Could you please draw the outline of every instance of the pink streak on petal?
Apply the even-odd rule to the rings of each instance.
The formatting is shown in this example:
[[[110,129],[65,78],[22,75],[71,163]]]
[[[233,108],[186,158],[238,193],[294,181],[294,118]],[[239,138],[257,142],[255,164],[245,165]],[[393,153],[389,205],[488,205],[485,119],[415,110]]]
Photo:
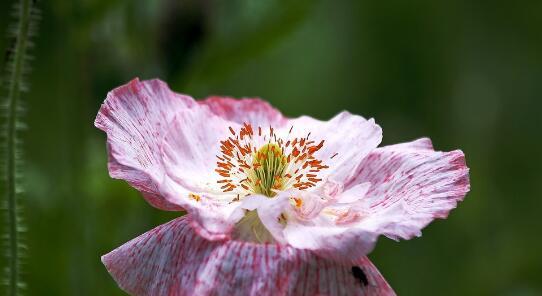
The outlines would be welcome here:
[[[138,190],[142,192],[146,200],[155,207],[166,210],[181,210],[179,206],[163,199],[159,193],[157,181],[161,181],[163,174],[163,168],[159,151],[161,139],[167,128],[169,122],[177,111],[195,106],[194,100],[190,97],[172,92],[164,82],[157,80],[141,81],[135,79],[130,82],[111,91],[102,105],[95,121],[95,126],[107,133],[107,143],[109,159],[108,167],[111,177],[125,180]]]
[[[394,239],[407,239],[421,235],[420,230],[436,218],[446,218],[450,210],[456,207],[457,203],[463,199],[470,188],[469,176],[463,152],[459,150],[448,152],[438,152],[433,150],[430,139],[424,138],[412,142],[383,147],[376,149],[367,156],[359,168],[356,179],[346,186],[347,188],[359,183],[370,182],[371,186],[364,200],[370,216],[369,222],[375,226],[375,231]]]
[[[274,108],[267,102],[257,98],[252,99],[248,98],[239,99],[235,99],[227,97],[218,97],[214,96],[198,102],[202,105],[208,106],[213,113],[229,121],[237,122],[238,124],[249,123],[255,127],[259,126],[267,128],[267,127],[272,126],[275,128],[280,128],[286,124],[287,120],[278,110]]]
[[[365,257],[356,262],[366,277],[366,283],[353,275],[351,265],[343,266],[315,256],[311,252],[274,244],[256,244],[233,241],[219,242],[210,242],[198,236],[189,225],[190,218],[180,217],[166,224],[159,226],[103,256],[102,261],[121,289],[133,295],[262,295],[396,295],[371,262]]]

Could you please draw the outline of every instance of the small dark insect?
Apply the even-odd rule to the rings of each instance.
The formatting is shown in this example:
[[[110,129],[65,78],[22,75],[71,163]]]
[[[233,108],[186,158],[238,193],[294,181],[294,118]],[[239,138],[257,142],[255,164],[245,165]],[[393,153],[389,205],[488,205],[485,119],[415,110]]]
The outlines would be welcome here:
[[[362,285],[367,286],[368,284],[368,280],[366,275],[362,269],[357,266],[353,266],[351,270],[352,272],[353,277],[357,279]]]

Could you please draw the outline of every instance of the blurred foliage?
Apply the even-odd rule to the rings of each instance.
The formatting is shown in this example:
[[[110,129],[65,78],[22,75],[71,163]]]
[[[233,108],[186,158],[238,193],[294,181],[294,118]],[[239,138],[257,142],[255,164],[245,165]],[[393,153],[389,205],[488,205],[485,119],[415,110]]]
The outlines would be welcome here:
[[[172,89],[198,97],[214,94],[237,96],[262,96],[290,116],[306,114],[325,119],[344,109],[376,119],[384,128],[384,145],[425,136],[431,137],[437,150],[463,149],[471,170],[472,191],[446,221],[437,221],[425,229],[423,237],[398,243],[382,238],[370,257],[400,295],[542,295],[542,239],[538,233],[542,226],[541,212],[542,150],[541,120],[542,66],[542,2],[538,1],[334,1],[223,0],[161,1],[98,0],[66,1],[40,1],[43,19],[36,47],[31,93],[24,95],[29,107],[27,118],[30,128],[25,134],[29,260],[26,269],[30,295],[123,295],[100,262],[99,256],[142,233],[180,214],[159,211],[147,205],[137,192],[122,181],[109,179],[106,166],[105,135],[93,127],[94,116],[108,91],[136,76],[143,78],[159,77],[169,82]],[[10,0],[0,2],[0,30],[7,25]],[[7,40],[0,40],[0,49],[5,49]]]

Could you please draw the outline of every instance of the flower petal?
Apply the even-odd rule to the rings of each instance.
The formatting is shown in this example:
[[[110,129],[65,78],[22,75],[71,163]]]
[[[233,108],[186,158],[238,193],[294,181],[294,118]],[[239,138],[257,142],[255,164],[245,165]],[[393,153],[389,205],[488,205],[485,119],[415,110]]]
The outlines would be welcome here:
[[[229,126],[236,127],[236,123],[226,121],[210,112],[207,108],[192,108],[183,110],[171,121],[170,129],[163,138],[162,149],[162,161],[165,167],[166,175],[161,186],[161,192],[166,199],[181,206],[193,215],[193,226],[198,233],[210,240],[220,240],[228,238],[234,224],[242,217],[242,213],[235,212],[238,202],[232,203],[236,195],[220,191],[216,176],[216,155],[220,150],[220,141],[229,135]],[[198,198],[196,200],[190,196]]]
[[[360,116],[345,111],[340,113],[328,121],[321,121],[307,116],[303,116],[289,121],[288,126],[294,126],[293,131],[294,136],[304,137],[310,132],[310,139],[317,141],[325,140],[323,148],[314,154],[321,161],[330,168],[322,172],[321,176],[327,175],[331,180],[343,183],[348,182],[353,176],[353,174],[365,156],[380,144],[382,137],[382,129],[371,119],[367,120]]]
[[[107,144],[109,156],[108,166],[111,177],[125,180],[138,190],[142,192],[146,200],[155,207],[166,210],[179,210],[178,206],[163,199],[160,195],[157,183],[161,181],[163,174],[160,153],[160,141],[176,111],[195,106],[194,100],[190,97],[172,92],[164,82],[157,80],[141,81],[135,79],[128,83],[111,91],[102,105],[95,121],[95,126],[107,133]]]
[[[220,193],[219,187],[216,182],[218,174],[215,171],[217,161],[216,156],[220,151],[220,141],[230,136],[228,127],[233,125],[233,129],[239,127],[235,123],[229,122],[219,117],[214,115],[206,108],[192,108],[180,111],[170,123],[170,127],[163,139],[162,146],[162,160],[168,176],[188,191],[199,192],[197,191]]]
[[[292,190],[286,192],[282,192],[273,198],[257,197],[252,197],[243,203],[253,205],[248,209],[257,211],[262,223],[278,242],[290,245],[299,249],[311,250],[320,257],[330,259],[341,264],[352,264],[364,257],[374,248],[378,234],[374,232],[370,224],[354,227],[347,225],[343,227],[335,222],[329,215],[323,214],[327,209],[319,206],[317,215],[311,215],[311,219],[307,219],[303,209],[305,203],[324,202],[325,200],[308,192]],[[290,201],[292,197],[301,199],[299,203],[293,204]],[[321,199],[318,201],[310,201],[315,199]],[[310,209],[314,205],[309,205]],[[246,208],[246,205],[240,206]]]
[[[272,235],[277,242],[282,243],[286,243],[283,234],[284,227],[279,220],[280,215],[284,212],[284,209],[289,206],[288,196],[281,194],[273,198],[269,198],[261,195],[255,195],[247,196],[242,202],[240,207],[248,211],[256,210],[260,220],[265,227]]]
[[[436,218],[446,218],[450,210],[456,207],[457,203],[463,199],[470,188],[468,171],[463,152],[459,150],[448,152],[439,152],[432,149],[431,140],[424,138],[412,142],[383,147],[374,150],[365,158],[358,171],[355,179],[346,188],[352,187],[359,183],[370,182],[371,187],[363,200],[368,213],[368,220],[376,226],[375,231],[394,239],[402,238],[407,239],[421,235],[420,230]]]
[[[190,217],[181,217],[160,226],[136,238],[102,257],[102,261],[110,273],[121,288],[132,295],[308,295],[396,295],[369,259],[363,258],[353,266],[342,266],[313,255],[310,252],[276,244],[256,244],[233,241],[219,242],[211,242],[198,236],[189,225]]]
[[[311,250],[316,254],[324,258],[330,259],[341,264],[351,264],[359,260],[372,251],[376,242],[377,234],[362,228],[310,225],[304,225],[300,223],[291,222],[284,228],[284,235],[288,243],[294,247],[301,249]]]
[[[214,96],[198,102],[208,107],[215,114],[229,121],[235,122],[239,124],[249,123],[256,127],[259,126],[267,128],[267,127],[272,126],[276,128],[280,128],[286,124],[287,120],[278,110],[272,107],[269,103],[257,98],[251,99],[252,98],[235,99],[227,97],[218,97]]]
[[[385,235],[394,239],[401,238],[407,239],[420,234],[420,230],[435,218],[444,218],[450,210],[456,206],[457,201],[464,197],[469,188],[468,171],[462,151],[442,152],[434,152],[429,139],[422,139],[410,143],[400,144],[376,149],[365,158],[360,167],[354,180],[344,186],[344,192],[336,192],[335,198],[329,200],[321,214],[308,221],[299,216],[295,208],[303,203],[292,205],[288,204],[279,210],[270,211],[267,207],[259,207],[258,212],[264,225],[275,225],[271,234],[294,247],[311,250],[323,257],[342,263],[349,263],[365,256],[372,250],[379,235]],[[278,201],[285,196],[301,196],[302,199],[311,198],[310,193],[300,192],[283,192],[273,199]],[[276,218],[282,213],[286,213],[287,223],[280,224]]]
[[[363,198],[365,196],[371,185],[370,182],[364,182],[366,183],[357,184],[349,188],[344,192],[340,194],[340,198],[338,200],[339,203],[351,203],[356,202]]]

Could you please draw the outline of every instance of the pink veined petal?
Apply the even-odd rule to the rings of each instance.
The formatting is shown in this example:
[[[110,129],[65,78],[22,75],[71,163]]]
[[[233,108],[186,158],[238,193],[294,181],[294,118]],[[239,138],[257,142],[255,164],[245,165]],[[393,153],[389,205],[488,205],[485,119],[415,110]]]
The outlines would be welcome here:
[[[447,214],[465,195],[469,188],[468,173],[463,153],[459,151],[445,152],[433,152],[429,139],[421,139],[410,143],[400,144],[376,149],[367,156],[361,165],[355,179],[344,187],[344,191],[337,193],[335,198],[328,203],[319,216],[307,221],[298,217],[292,205],[284,210],[289,218],[279,233],[283,241],[297,248],[311,250],[320,256],[342,263],[349,263],[365,256],[372,250],[379,235],[385,235],[394,239],[403,238],[407,239],[420,234],[420,230],[435,218],[445,218]],[[262,214],[262,221],[265,225],[275,223],[277,214],[268,217]],[[265,206],[258,211],[267,211]],[[280,200],[280,195],[274,199]],[[287,195],[292,193],[282,192]]]
[[[269,126],[273,126],[275,128],[280,128],[286,124],[287,120],[278,110],[272,107],[269,103],[258,98],[250,98],[236,99],[228,97],[220,97],[214,96],[198,102],[208,107],[215,114],[229,121],[235,122],[239,124],[249,123],[256,127],[268,128]]]
[[[164,173],[160,155],[160,145],[161,139],[167,128],[170,121],[178,110],[189,108],[196,105],[193,99],[187,96],[172,92],[164,82],[157,80],[141,81],[135,79],[130,82],[111,91],[102,105],[95,121],[95,126],[107,133],[107,144],[109,156],[108,166],[111,177],[125,180],[138,190],[142,192],[146,200],[155,207],[166,210],[180,210],[179,206],[171,203],[161,197],[157,182],[161,181]]]
[[[193,226],[198,233],[210,240],[220,240],[228,238],[233,226],[243,216],[235,211],[238,203],[230,203],[235,195],[223,192],[217,183],[216,162],[216,156],[220,150],[220,141],[229,136],[229,126],[237,127],[235,123],[226,121],[210,112],[207,108],[192,108],[183,110],[177,114],[170,124],[170,129],[163,138],[162,149],[162,160],[166,172],[166,176],[161,185],[161,192],[166,199],[173,203],[180,205],[193,215]],[[201,201],[195,201],[189,197],[191,193],[200,196]]]
[[[286,128],[293,126],[292,135],[299,137],[305,137],[309,131],[311,140],[318,141],[325,140],[323,148],[315,153],[315,157],[323,161],[329,168],[321,172],[319,176],[327,176],[330,180],[342,183],[347,183],[353,176],[356,169],[366,155],[380,144],[382,137],[382,129],[375,123],[373,119],[368,120],[360,116],[345,111],[340,113],[328,121],[321,121],[307,116],[303,116],[289,121]]]
[[[463,199],[470,188],[468,168],[462,151],[440,152],[433,150],[429,139],[423,138],[412,142],[377,148],[368,155],[360,166],[356,177],[347,188],[359,183],[370,182],[371,186],[364,199],[364,207],[368,212],[367,223],[372,224],[374,231],[394,239],[408,239],[422,234],[420,230],[436,218],[446,218],[450,210],[456,207],[457,203]]]
[[[189,225],[189,217],[181,217],[158,227],[146,233],[103,256],[102,261],[110,273],[121,288],[132,295],[171,295],[299,295],[395,295],[392,289],[371,262],[365,257],[358,261],[355,266],[345,266],[317,257],[310,252],[276,244],[256,244],[233,241],[211,242],[198,236]]]

